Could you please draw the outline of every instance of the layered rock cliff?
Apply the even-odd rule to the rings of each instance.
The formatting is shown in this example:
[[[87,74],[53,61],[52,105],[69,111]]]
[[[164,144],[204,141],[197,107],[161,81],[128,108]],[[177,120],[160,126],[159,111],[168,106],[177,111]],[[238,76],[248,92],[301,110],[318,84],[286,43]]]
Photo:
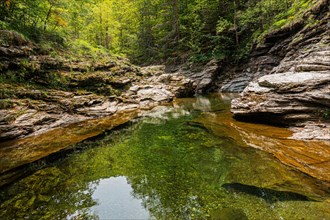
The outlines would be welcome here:
[[[12,140],[42,133],[52,129],[83,121],[127,112],[150,109],[158,105],[168,103],[175,97],[183,97],[194,93],[196,85],[193,81],[178,73],[166,74],[163,66],[158,66],[143,68],[132,65],[125,59],[110,57],[105,57],[95,60],[91,58],[68,59],[63,56],[52,57],[42,52],[38,46],[25,39],[17,33],[9,31],[0,31],[0,141]]]
[[[310,11],[306,12],[301,20],[266,35],[263,44],[254,49],[250,59],[241,72],[236,73],[234,79],[224,80],[219,85],[221,91],[240,91],[244,90],[239,98],[232,101],[232,113],[236,119],[289,126],[294,126],[297,133],[293,137],[300,139],[330,139],[330,44],[330,24],[329,1],[325,0],[315,5]]]
[[[315,51],[321,50],[329,40],[329,0],[320,0],[315,6],[304,14],[302,18],[279,29],[265,35],[262,41],[254,46],[247,62],[244,62],[239,65],[221,68],[215,83],[216,85],[216,90],[223,92],[242,92],[247,85],[252,81],[262,76],[274,73],[283,72],[295,66],[309,54]],[[313,64],[311,59],[309,65]]]

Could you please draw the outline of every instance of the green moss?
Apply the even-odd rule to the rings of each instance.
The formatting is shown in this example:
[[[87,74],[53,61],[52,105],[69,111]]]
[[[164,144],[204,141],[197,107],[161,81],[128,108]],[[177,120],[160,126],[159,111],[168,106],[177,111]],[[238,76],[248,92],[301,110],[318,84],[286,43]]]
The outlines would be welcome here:
[[[30,43],[25,36],[22,35],[22,34],[15,31],[4,30],[0,30],[0,45],[5,46],[19,46],[26,45]],[[0,27],[3,25],[5,25],[5,22],[0,21]]]
[[[11,90],[7,88],[0,88],[0,99],[4,99],[11,98],[14,96],[14,92]]]
[[[287,19],[282,19],[278,21],[273,24],[276,28],[279,28],[283,26],[287,23]]]
[[[301,34],[297,35],[299,36],[294,36],[296,37],[292,40],[292,44],[295,44],[299,42],[303,39],[304,39],[304,36]]]
[[[8,109],[13,107],[14,105],[15,104],[11,101],[7,99],[1,99],[0,102],[0,109]]]

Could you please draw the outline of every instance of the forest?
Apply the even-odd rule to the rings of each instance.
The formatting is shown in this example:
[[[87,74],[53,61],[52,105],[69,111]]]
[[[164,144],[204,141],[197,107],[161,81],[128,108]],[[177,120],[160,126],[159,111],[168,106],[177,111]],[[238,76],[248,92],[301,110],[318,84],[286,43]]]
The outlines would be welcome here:
[[[32,0],[0,0],[0,29],[6,29],[15,30],[34,42],[43,46],[46,50],[57,49],[70,48],[76,51],[86,51],[91,54],[100,51],[104,51],[129,58],[132,62],[140,64],[167,63],[179,64],[184,62],[205,63],[212,59],[225,62],[236,63],[245,58],[253,46],[266,34],[270,31],[291,23],[314,3],[310,0],[181,0]]]

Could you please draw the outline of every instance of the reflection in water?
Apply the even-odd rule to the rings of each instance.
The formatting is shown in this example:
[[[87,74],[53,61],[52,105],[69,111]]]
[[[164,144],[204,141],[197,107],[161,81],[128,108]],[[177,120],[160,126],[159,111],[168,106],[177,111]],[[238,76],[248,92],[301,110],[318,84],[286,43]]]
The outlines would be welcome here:
[[[195,109],[203,111],[211,111],[212,109],[211,103],[209,99],[205,97],[204,97],[201,96],[196,98],[196,102],[193,105],[194,109]]]
[[[46,133],[37,136],[33,136],[17,140],[13,140],[1,143],[0,154],[0,173],[2,173],[20,166],[30,163],[66,148],[71,145],[102,133],[112,128],[122,124],[134,118],[137,114],[136,112],[125,113],[115,114],[109,117],[89,120],[73,124],[63,128],[56,128]]]
[[[231,124],[228,113],[229,101],[215,96],[209,98],[187,99],[177,100],[174,108],[162,107],[147,115],[126,129],[114,131],[98,140],[84,142],[85,150],[71,155],[66,158],[19,181],[0,192],[0,219],[71,219],[193,219],[263,219],[267,220],[280,219],[330,219],[330,194],[328,184],[282,164],[271,154],[249,147]]]
[[[141,205],[141,201],[133,197],[132,194],[133,190],[131,186],[127,183],[127,179],[124,177],[114,177],[100,180],[98,184],[95,184],[95,190],[92,196],[93,200],[97,201],[97,205],[91,207],[91,212],[95,215],[99,216],[100,219],[148,219],[149,213]]]

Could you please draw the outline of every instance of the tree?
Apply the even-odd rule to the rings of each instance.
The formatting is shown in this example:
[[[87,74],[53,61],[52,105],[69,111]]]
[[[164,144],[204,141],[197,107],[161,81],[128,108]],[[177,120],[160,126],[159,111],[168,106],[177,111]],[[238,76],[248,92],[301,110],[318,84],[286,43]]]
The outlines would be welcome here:
[[[206,61],[213,58],[231,60],[241,57],[242,53],[247,53],[252,43],[271,28],[276,28],[285,24],[301,10],[304,10],[313,3],[309,0],[194,0],[89,0],[0,0],[0,28],[4,27],[17,30],[37,41],[42,41],[41,35],[58,35],[65,38],[69,41],[81,40],[96,47],[103,47],[110,52],[128,56],[139,62],[160,62],[182,56],[189,57],[194,61]]]

